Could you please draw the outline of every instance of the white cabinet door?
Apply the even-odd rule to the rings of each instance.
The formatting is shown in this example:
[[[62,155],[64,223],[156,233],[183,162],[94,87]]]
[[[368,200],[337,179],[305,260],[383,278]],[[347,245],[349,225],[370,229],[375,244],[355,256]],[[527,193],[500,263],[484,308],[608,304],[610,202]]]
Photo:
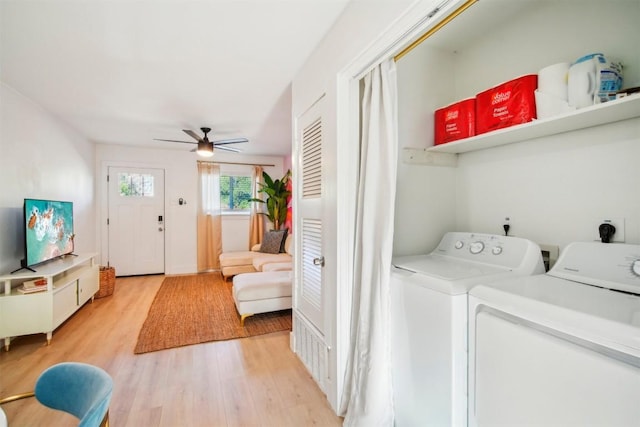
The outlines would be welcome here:
[[[17,295],[7,296],[0,298],[1,327],[2,337],[9,337],[44,332],[52,329],[51,325],[52,313],[51,294],[46,292],[26,295]]]
[[[94,296],[98,292],[99,288],[99,265],[95,265],[86,270],[78,280],[78,306],[83,304]]]
[[[77,286],[77,279],[67,284],[62,285],[54,291],[53,298],[53,327],[49,329],[53,330],[62,323],[77,310],[78,305]]]

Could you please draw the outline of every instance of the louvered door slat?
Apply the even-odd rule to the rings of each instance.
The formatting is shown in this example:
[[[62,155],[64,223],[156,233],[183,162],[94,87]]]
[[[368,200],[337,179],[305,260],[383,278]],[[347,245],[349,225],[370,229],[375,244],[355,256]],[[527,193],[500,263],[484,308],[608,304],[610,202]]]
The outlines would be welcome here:
[[[321,173],[322,165],[322,123],[320,117],[303,129],[302,136],[302,198],[316,198],[321,197],[322,188],[321,181],[322,177]]]
[[[302,222],[302,257],[303,261],[302,272],[303,277],[302,298],[317,309],[321,309],[322,293],[322,270],[321,266],[313,264],[313,259],[321,257],[322,246],[321,245],[321,238],[322,228],[320,220],[304,218]]]

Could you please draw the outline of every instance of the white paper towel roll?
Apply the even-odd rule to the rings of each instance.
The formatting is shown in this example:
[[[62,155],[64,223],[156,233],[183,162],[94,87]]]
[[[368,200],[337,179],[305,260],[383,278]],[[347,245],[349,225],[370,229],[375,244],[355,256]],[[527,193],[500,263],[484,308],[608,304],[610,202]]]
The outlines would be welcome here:
[[[537,115],[537,119],[542,119],[566,113],[575,110],[575,108],[570,106],[567,101],[541,91],[537,90],[534,92],[535,96]]]
[[[538,90],[544,93],[548,94],[565,101],[568,99],[568,73],[570,65],[569,63],[563,62],[564,63],[559,63],[548,66],[540,70],[538,74]]]

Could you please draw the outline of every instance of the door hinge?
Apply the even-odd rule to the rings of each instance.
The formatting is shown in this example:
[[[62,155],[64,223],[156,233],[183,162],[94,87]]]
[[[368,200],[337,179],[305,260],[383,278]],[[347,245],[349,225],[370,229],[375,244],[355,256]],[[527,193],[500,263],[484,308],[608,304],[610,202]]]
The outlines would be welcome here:
[[[106,177],[108,183],[110,180],[110,176],[108,175]]]
[[[109,218],[107,218],[107,225],[111,224],[109,222]]]

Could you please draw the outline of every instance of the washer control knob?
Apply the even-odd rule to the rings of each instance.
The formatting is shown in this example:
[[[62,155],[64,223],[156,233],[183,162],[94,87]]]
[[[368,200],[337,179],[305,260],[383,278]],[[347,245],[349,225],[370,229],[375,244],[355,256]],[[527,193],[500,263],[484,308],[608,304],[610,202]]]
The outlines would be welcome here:
[[[469,249],[472,254],[478,254],[482,252],[484,248],[485,247],[483,242],[479,241],[478,241],[471,243],[471,244]]]
[[[637,276],[640,276],[640,259],[633,261],[632,265],[631,266],[632,273]]]
[[[496,255],[500,255],[502,253],[503,249],[501,246],[496,246],[492,248],[492,254]]]
[[[464,245],[464,243],[462,241],[458,240],[457,242],[456,240],[454,247],[457,249],[461,249]]]

